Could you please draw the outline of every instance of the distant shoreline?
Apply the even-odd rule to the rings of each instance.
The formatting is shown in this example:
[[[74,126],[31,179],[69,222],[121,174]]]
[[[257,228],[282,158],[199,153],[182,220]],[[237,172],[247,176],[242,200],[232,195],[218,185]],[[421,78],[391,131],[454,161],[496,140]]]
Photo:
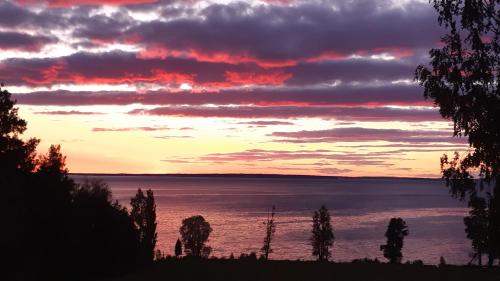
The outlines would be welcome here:
[[[115,176],[132,177],[136,176],[147,177],[152,176],[159,177],[157,176],[174,177],[207,177],[220,178],[224,177],[229,178],[289,178],[312,179],[343,179],[341,178],[350,179],[397,179],[420,180],[442,180],[439,178],[409,177],[374,176],[361,176],[357,177],[341,176],[332,176],[310,175],[301,175],[279,174],[258,174],[230,173],[226,174],[222,173],[206,174],[193,174],[173,173],[171,174],[167,173],[163,174],[149,173],[142,173],[138,174],[130,173],[70,173],[70,176]]]

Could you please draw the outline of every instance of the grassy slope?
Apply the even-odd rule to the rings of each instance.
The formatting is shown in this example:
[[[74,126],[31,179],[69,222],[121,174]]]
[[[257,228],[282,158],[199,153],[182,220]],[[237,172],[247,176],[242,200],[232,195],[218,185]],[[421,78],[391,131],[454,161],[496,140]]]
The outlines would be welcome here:
[[[299,261],[273,261],[265,262],[242,260],[166,260],[155,264],[146,270],[125,277],[117,280],[124,281],[130,281],[139,280],[143,281],[164,280],[192,280],[209,281],[213,280],[228,281],[263,281],[270,280],[277,281],[281,280],[285,281],[303,280],[312,281],[316,280],[355,281],[359,280],[380,281],[409,281],[416,280],[429,281],[434,280],[445,281],[449,280],[458,281],[462,280],[479,281],[500,280],[500,269],[484,269],[469,267],[447,266],[443,267],[412,265],[399,265],[368,263],[326,263]]]

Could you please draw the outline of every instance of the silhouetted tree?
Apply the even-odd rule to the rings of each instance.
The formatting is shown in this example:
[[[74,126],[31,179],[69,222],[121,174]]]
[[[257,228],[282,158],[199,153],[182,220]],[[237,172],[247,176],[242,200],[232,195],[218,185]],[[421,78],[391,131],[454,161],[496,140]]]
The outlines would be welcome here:
[[[465,230],[467,234],[467,238],[471,240],[474,251],[474,255],[473,259],[478,259],[478,265],[481,266],[482,264],[482,255],[488,251],[488,213],[486,199],[478,196],[476,193],[473,193],[469,201],[469,207],[471,208],[469,212],[469,216],[464,218]]]
[[[182,241],[181,243],[180,239],[177,239],[175,246],[175,255],[177,258],[181,256],[182,254]]]
[[[186,255],[196,257],[206,257],[210,254],[211,248],[206,246],[205,244],[208,240],[209,236],[212,231],[210,225],[201,215],[197,215],[184,219],[181,226],[179,231],[181,235],[182,240],[184,247],[184,251]]]
[[[46,155],[40,155],[37,160],[37,166],[35,172],[25,177],[31,179],[25,190],[28,199],[25,204],[29,202],[29,208],[33,208],[28,213],[30,218],[32,230],[31,235],[37,235],[29,239],[34,243],[40,245],[32,246],[32,250],[40,251],[41,258],[47,262],[52,261],[54,265],[65,266],[67,262],[66,258],[71,252],[71,238],[73,235],[71,228],[74,219],[73,215],[75,211],[73,200],[73,195],[76,185],[69,177],[65,162],[65,158],[60,151],[60,146],[51,145]],[[53,272],[57,269],[42,262],[43,267],[42,271]]]
[[[27,141],[23,141],[19,136],[24,133],[27,127],[27,122],[18,116],[18,108],[14,107],[16,102],[11,99],[11,94],[6,90],[2,88],[4,84],[1,84],[0,89],[0,169],[3,173],[0,173],[0,180],[1,186],[5,187],[18,181],[18,176],[24,176],[23,173],[30,173],[35,169],[36,163],[36,150],[39,140],[35,138],[28,139]]]
[[[319,210],[314,212],[313,219],[313,223],[311,241],[313,249],[312,254],[313,256],[317,256],[319,261],[324,261],[328,260],[331,256],[330,247],[332,247],[335,238],[332,229],[330,216],[329,212],[325,206],[321,206]]]
[[[157,239],[156,226],[157,228],[156,215],[156,206],[153,192],[150,189],[146,191],[146,196],[139,187],[135,196],[132,198],[130,203],[132,207],[131,214],[132,219],[138,231],[143,261],[146,263],[152,262],[154,257],[154,250],[156,245]]]
[[[400,263],[402,258],[402,252],[404,237],[409,234],[408,228],[404,220],[400,218],[391,218],[387,230],[385,234],[387,241],[385,245],[380,245],[380,250],[383,251],[384,257],[388,259],[392,263]]]
[[[271,244],[274,234],[276,230],[276,223],[274,220],[275,210],[275,206],[272,206],[271,214],[268,214],[267,220],[263,222],[266,228],[266,234],[264,240],[264,244],[262,248],[261,247],[261,251],[265,260],[268,260],[269,254],[273,252],[272,247],[271,249]]]
[[[10,272],[22,271],[20,265],[27,264],[26,258],[23,252],[28,250],[31,245],[30,233],[32,233],[33,225],[31,221],[29,205],[32,199],[27,191],[29,183],[28,177],[34,171],[36,164],[36,148],[39,142],[39,139],[31,139],[24,141],[19,137],[26,129],[26,122],[18,116],[18,110],[15,106],[15,101],[11,99],[11,95],[8,91],[3,88],[3,83],[0,88],[0,186],[2,189],[2,204],[0,204],[0,212],[3,214],[10,214],[4,216],[2,224],[9,227],[9,231],[3,231],[3,236],[0,240],[0,246],[3,256],[8,257],[4,266],[7,270],[7,280]]]
[[[498,143],[500,132],[500,91],[498,87],[500,78],[500,48],[499,41],[500,23],[498,16],[500,9],[497,1],[469,1],[461,0],[455,1],[433,0],[434,7],[439,13],[438,21],[448,29],[449,33],[442,37],[443,48],[437,49],[432,49],[429,53],[431,57],[430,68],[419,66],[416,71],[416,78],[424,88],[425,97],[433,99],[440,108],[440,113],[444,118],[451,119],[454,123],[454,134],[460,136],[467,136],[470,144],[473,149],[460,163],[460,169],[453,172],[450,176],[474,168],[478,167],[482,176],[489,180],[499,174],[500,150]]]
[[[448,33],[442,37],[443,47],[430,50],[430,66],[419,66],[416,70],[416,78],[424,88],[424,95],[438,105],[442,116],[454,122],[454,136],[468,137],[470,149],[462,158],[457,152],[451,160],[445,154],[441,159],[441,168],[443,176],[453,195],[463,200],[467,196],[483,188],[483,183],[493,183],[494,187],[487,200],[488,220],[487,233],[479,236],[488,236],[488,262],[491,266],[494,259],[498,257],[500,252],[500,200],[496,191],[500,189],[500,104],[500,46],[499,42],[500,30],[500,6],[498,1],[464,0],[451,1],[445,0],[433,0],[432,2],[439,15],[438,23],[448,29]],[[472,170],[478,170],[481,180],[478,187],[472,176]]]

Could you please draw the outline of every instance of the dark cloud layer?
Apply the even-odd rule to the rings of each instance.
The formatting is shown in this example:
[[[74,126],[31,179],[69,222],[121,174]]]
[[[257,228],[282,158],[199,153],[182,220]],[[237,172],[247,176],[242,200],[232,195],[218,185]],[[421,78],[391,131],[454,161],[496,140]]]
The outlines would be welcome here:
[[[253,63],[236,64],[221,62],[199,62],[192,58],[177,58],[171,57],[163,59],[153,58],[139,58],[133,53],[115,51],[104,53],[77,53],[66,57],[39,59],[27,59],[19,58],[6,60],[0,63],[0,76],[8,85],[48,85],[73,83],[77,84],[90,83],[120,84],[149,83],[163,84],[185,82],[216,87],[228,87],[238,85],[273,85],[308,86],[325,83],[359,81],[365,81],[370,84],[375,80],[390,82],[391,81],[411,78],[415,66],[409,62],[393,61],[383,61],[355,59],[313,63],[303,63],[293,66],[270,69],[263,68]],[[42,43],[52,43],[53,38],[43,37],[23,40],[13,38],[0,43],[0,48],[4,44],[23,44],[29,47],[40,47]],[[97,37],[102,35],[93,35]]]
[[[267,81],[271,82],[275,71],[266,70],[253,64],[237,65],[221,63],[198,62],[192,59],[175,58],[159,59],[138,59],[135,53],[117,52],[103,53],[78,53],[65,57],[41,59],[10,59],[0,63],[0,77],[7,83],[11,85],[42,85],[65,84],[69,83],[80,84],[90,83],[107,84],[155,83],[162,84],[187,82],[203,84],[216,83],[238,84],[251,83],[262,84],[255,79],[270,77]],[[230,77],[231,73],[241,74],[240,76]],[[240,78],[233,82],[230,78]],[[246,77],[248,81],[240,81]],[[287,79],[281,79],[280,83]]]
[[[63,26],[64,20],[63,11],[59,11],[43,10],[38,12],[34,12],[24,7],[8,1],[3,1],[0,4],[0,26],[7,28],[29,28],[31,29],[48,28]]]
[[[240,2],[224,5],[213,5],[206,8],[199,18],[181,19],[166,22],[154,21],[140,25],[129,30],[129,36],[134,36],[135,40],[147,46],[157,46],[172,50],[191,50],[201,54],[227,53],[236,56],[248,57],[268,62],[280,62],[316,58],[323,55],[340,56],[388,51],[398,55],[435,44],[439,39],[440,31],[437,27],[436,18],[429,5],[413,3],[408,5],[406,9],[387,9],[390,1],[349,1],[348,5],[337,0],[335,8],[328,2],[321,4],[314,3],[295,6],[264,6],[252,7],[248,4]],[[386,9],[379,9],[385,5]]]
[[[52,37],[42,36],[35,36],[24,33],[12,32],[0,32],[0,49],[7,50],[15,50],[32,51],[30,52],[38,51],[47,44],[54,43],[58,40]]]
[[[47,5],[50,7],[56,7],[54,8],[63,7],[67,7],[83,5],[128,5],[148,3],[152,3],[159,2],[159,0],[18,0],[18,2],[22,4],[41,5]]]
[[[141,114],[165,116],[190,117],[202,117],[206,118],[210,117],[219,118],[282,118],[286,119],[291,118],[318,118],[342,120],[363,121],[397,121],[406,122],[429,121],[440,121],[441,118],[436,110],[423,109],[415,110],[389,108],[339,107],[311,107],[289,106],[279,106],[261,107],[249,106],[237,107],[229,106],[207,107],[199,107],[184,106],[180,107],[161,107],[147,110],[139,109],[129,112],[132,114]]]
[[[132,92],[78,92],[62,91],[40,92],[25,94],[18,94],[14,96],[21,104],[40,105],[123,105],[137,103],[152,105],[200,105],[209,104],[266,105],[281,105],[288,106],[292,105],[341,106],[372,106],[395,105],[433,105],[424,100],[418,87],[413,85],[389,85],[378,87],[338,87],[323,89],[306,88],[298,89],[278,89],[224,90],[217,92],[192,93],[188,92],[174,93],[166,91],[150,92],[139,94]]]
[[[341,60],[321,62],[311,63],[301,63],[284,69],[292,74],[292,78],[285,82],[290,85],[308,85],[319,84],[329,82],[334,82],[335,80],[348,81],[373,81],[377,80],[388,81],[402,80],[411,78],[415,70],[415,64],[411,62],[399,61],[388,61],[361,59],[352,59],[348,60]]]

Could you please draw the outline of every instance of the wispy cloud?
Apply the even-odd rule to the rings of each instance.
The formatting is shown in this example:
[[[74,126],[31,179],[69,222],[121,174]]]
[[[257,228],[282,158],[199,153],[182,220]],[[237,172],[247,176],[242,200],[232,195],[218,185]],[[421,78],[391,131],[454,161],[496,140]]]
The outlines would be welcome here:
[[[170,128],[166,127],[131,127],[111,128],[107,128],[97,127],[92,129],[93,132],[118,132],[137,131],[158,131],[171,130]]]
[[[74,110],[66,111],[58,110],[56,111],[41,111],[35,112],[35,114],[52,115],[101,115],[105,113],[100,112],[96,112],[80,111]]]
[[[415,143],[465,143],[465,139],[453,138],[449,131],[437,130],[413,130],[391,129],[379,129],[355,127],[347,127],[345,128],[337,128],[325,130],[308,130],[289,132],[273,132],[270,136],[280,138],[275,141],[300,143],[329,142],[363,142],[378,141]]]

